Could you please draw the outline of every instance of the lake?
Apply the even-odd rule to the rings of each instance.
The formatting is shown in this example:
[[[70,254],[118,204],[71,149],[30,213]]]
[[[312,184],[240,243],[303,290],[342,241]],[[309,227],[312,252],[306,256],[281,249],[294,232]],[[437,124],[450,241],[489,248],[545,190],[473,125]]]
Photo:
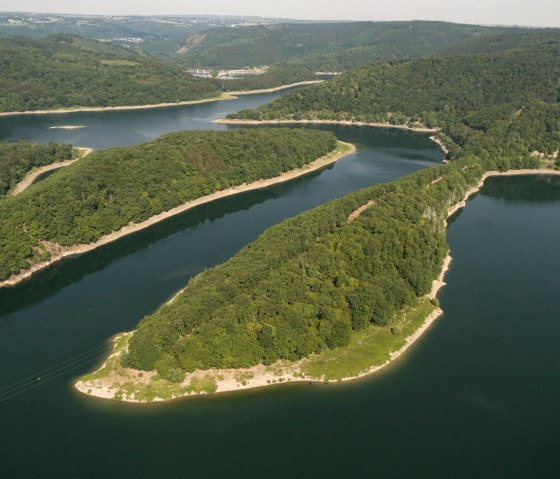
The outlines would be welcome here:
[[[450,223],[448,237],[454,260],[439,298],[445,313],[408,353],[377,376],[342,385],[294,384],[210,397],[188,398],[157,405],[122,404],[83,396],[71,387],[76,377],[92,369],[109,350],[108,339],[117,332],[132,330],[142,317],[153,312],[200,271],[224,261],[272,225],[329,200],[374,183],[392,180],[441,161],[441,154],[427,136],[395,130],[323,126],[345,141],[356,143],[360,150],[323,170],[287,183],[231,197],[200,207],[90,253],[57,264],[16,287],[0,291],[0,470],[6,478],[173,477],[278,477],[555,477],[560,466],[560,415],[560,352],[558,240],[560,233],[560,185],[557,178],[515,177],[489,179],[479,194]],[[52,140],[97,148],[143,142],[172,130],[228,128],[210,122],[232,111],[257,106],[280,95],[274,93],[203,105],[148,110],[0,118],[0,138],[44,142]],[[86,125],[80,130],[49,130],[49,126]],[[40,375],[53,380],[33,382]]]

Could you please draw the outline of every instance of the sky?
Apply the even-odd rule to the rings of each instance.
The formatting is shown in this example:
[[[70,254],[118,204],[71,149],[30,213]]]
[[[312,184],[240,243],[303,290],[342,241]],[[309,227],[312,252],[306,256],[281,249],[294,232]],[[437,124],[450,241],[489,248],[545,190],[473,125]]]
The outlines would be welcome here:
[[[440,20],[463,23],[560,27],[560,0],[299,0],[116,0],[0,0],[0,11],[41,12],[83,14],[114,15],[235,15],[327,20]]]

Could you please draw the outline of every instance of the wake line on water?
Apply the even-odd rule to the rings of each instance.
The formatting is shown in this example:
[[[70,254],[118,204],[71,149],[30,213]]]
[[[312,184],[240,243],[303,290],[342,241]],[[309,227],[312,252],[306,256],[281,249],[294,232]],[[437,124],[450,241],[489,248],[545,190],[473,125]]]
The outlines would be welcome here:
[[[36,372],[26,377],[7,385],[0,387],[0,403],[20,395],[57,378],[88,363],[99,359],[104,356],[104,353],[107,346],[103,344],[68,359],[55,364],[45,369]]]

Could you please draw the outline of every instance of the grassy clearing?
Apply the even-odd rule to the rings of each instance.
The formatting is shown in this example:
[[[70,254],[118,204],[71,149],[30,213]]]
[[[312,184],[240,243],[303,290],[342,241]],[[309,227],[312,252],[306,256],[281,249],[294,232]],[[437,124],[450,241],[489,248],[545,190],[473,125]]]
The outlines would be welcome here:
[[[212,375],[207,375],[200,378],[196,377],[192,378],[186,391],[190,393],[204,393],[211,394],[216,392],[217,386],[216,380]]]
[[[352,144],[345,143],[340,141],[337,141],[337,148],[327,155],[327,158],[330,159],[336,156],[342,155],[347,153],[355,148]]]
[[[122,375],[123,369],[120,364],[120,355],[126,348],[128,344],[128,341],[132,333],[123,333],[116,335],[113,339],[113,350],[110,357],[107,360],[103,367],[92,373],[85,375],[80,378],[80,381],[85,382],[92,381],[107,377],[111,375]]]
[[[382,365],[390,359],[391,353],[399,350],[406,343],[406,338],[414,333],[423,323],[428,315],[436,308],[431,302],[424,300],[416,307],[399,314],[388,327],[370,327],[353,335],[349,346],[326,351],[310,358],[302,364],[301,371],[308,377],[330,381],[359,376],[374,367]]]

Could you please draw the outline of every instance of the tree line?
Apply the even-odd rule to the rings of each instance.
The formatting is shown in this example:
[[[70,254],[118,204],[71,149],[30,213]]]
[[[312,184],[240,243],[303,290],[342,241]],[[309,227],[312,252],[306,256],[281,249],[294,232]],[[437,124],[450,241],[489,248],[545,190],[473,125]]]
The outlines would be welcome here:
[[[0,112],[69,108],[152,104],[193,100],[219,95],[219,87],[207,80],[194,78],[184,74],[181,68],[152,56],[135,52],[116,46],[67,34],[57,34],[37,40],[21,37],[0,38]]]
[[[75,156],[71,145],[67,144],[59,144],[54,142],[50,142],[46,145],[40,145],[34,144],[24,141],[13,143],[0,140],[0,197],[4,196],[18,184],[32,169],[71,159]]]
[[[301,167],[334,150],[337,145],[336,137],[330,132],[265,128],[235,131],[188,131],[169,134],[142,145],[113,148],[95,152],[14,197],[5,198],[0,203],[0,278],[4,279],[29,267],[32,263],[50,258],[53,248],[93,242],[105,234],[118,230],[131,222],[139,223],[157,214],[203,196],[238,185],[277,176],[284,172]]]
[[[367,326],[388,326],[398,312],[428,292],[446,254],[445,225],[448,209],[462,199],[468,189],[479,182],[485,170],[538,167],[542,158],[534,151],[551,156],[560,145],[559,74],[558,49],[553,46],[543,49],[370,65],[315,87],[292,93],[266,106],[233,116],[240,118],[326,118],[377,121],[398,117],[398,123],[439,126],[441,139],[449,146],[451,163],[422,170],[395,182],[373,186],[329,203],[270,228],[230,260],[191,279],[186,289],[171,303],[141,321],[131,340],[122,364],[142,370],[156,369],[161,376],[179,382],[187,371],[212,368],[239,368],[272,363],[280,359],[296,360],[327,349],[347,345],[352,334]],[[349,222],[349,215],[365,204],[371,204],[359,217]]]

